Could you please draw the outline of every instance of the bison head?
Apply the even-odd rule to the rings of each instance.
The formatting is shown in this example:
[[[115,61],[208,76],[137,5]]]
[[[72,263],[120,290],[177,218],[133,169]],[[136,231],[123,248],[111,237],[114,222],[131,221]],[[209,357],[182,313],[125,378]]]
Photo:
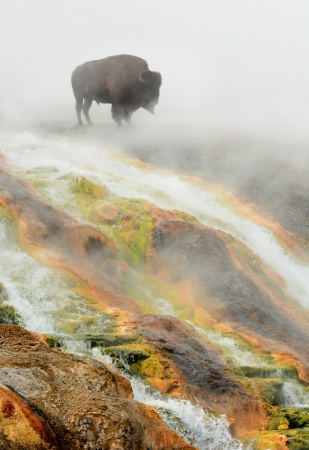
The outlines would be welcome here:
[[[142,107],[154,115],[154,108],[159,100],[159,92],[162,80],[161,78],[161,74],[157,72],[149,71],[151,70],[147,70],[139,73],[138,79],[139,85],[142,92],[143,103]]]

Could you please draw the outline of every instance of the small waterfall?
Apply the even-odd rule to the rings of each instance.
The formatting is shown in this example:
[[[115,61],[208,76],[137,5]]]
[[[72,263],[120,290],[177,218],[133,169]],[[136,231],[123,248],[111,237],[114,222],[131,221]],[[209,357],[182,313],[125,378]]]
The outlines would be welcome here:
[[[193,405],[190,401],[165,396],[144,383],[139,379],[130,375],[126,372],[122,374],[130,380],[134,395],[135,400],[153,407],[158,413],[167,426],[181,436],[184,440],[202,450],[245,450],[243,444],[238,440],[233,438],[230,433],[228,423],[224,415],[217,417],[201,407]],[[103,353],[97,347],[92,350],[92,356],[105,361],[113,366],[113,362],[111,358]],[[129,368],[125,361],[120,361],[127,371]],[[252,447],[246,447],[246,450],[250,450]]]
[[[301,384],[297,383],[294,381],[286,381],[283,385],[280,394],[280,402],[282,406],[301,408],[309,408],[309,391],[306,391]]]
[[[224,416],[216,417],[200,407],[192,405],[188,400],[168,398],[165,398],[157,392],[154,391],[137,379],[132,378],[130,379],[134,394],[135,399],[156,409],[166,424],[180,435],[188,442],[202,450],[212,449],[213,450],[239,450],[243,448],[242,444],[237,440],[232,438],[228,428],[228,424]]]
[[[111,362],[98,348],[91,349],[89,343],[78,337],[84,333],[102,332],[106,323],[106,318],[95,311],[90,310],[69,287],[65,281],[51,270],[42,266],[12,243],[7,235],[5,219],[1,219],[0,224],[0,243],[1,253],[0,266],[1,280],[8,294],[8,303],[14,307],[21,316],[23,324],[28,329],[47,334],[57,334],[62,347],[66,351],[77,354],[96,357]],[[167,425],[186,440],[202,450],[241,450],[244,446],[237,440],[233,439],[230,433],[228,424],[223,416],[216,417],[199,407],[192,405],[188,400],[179,400],[165,397],[142,383],[142,381],[129,376],[134,393],[135,399],[156,409]],[[161,298],[157,300],[157,306],[166,312],[173,313],[170,304]],[[128,371],[129,367],[123,360],[123,365]]]
[[[90,178],[105,186],[117,195],[128,198],[142,198],[154,203],[163,208],[181,210],[194,216],[203,223],[231,234],[245,243],[285,279],[290,293],[305,307],[308,308],[309,288],[309,269],[308,265],[299,264],[277,243],[274,235],[268,229],[253,222],[251,218],[243,217],[234,212],[232,207],[222,205],[218,194],[209,190],[204,186],[197,185],[175,174],[161,172],[155,169],[145,172],[140,168],[115,157],[115,151],[92,142],[75,142],[67,138],[42,138],[30,133],[23,133],[11,137],[7,137],[2,144],[7,161],[13,164],[17,164],[25,170],[31,170],[40,167],[56,168],[56,171],[45,174],[52,180],[59,179],[62,175],[73,174]],[[87,155],[87,164],[85,164],[85,155]]]
[[[43,266],[26,253],[19,249],[7,232],[7,220],[0,218],[0,247],[1,251],[0,266],[0,279],[7,293],[6,303],[14,307],[22,319],[22,325],[31,330],[47,334],[57,334],[102,332],[108,323],[109,319],[94,308],[88,305],[85,300],[77,295],[72,288],[69,281],[65,280],[53,270]]]
[[[141,168],[115,158],[114,152],[107,148],[81,139],[77,142],[64,137],[56,138],[41,138],[29,132],[14,136],[2,137],[1,149],[5,155],[5,161],[12,165],[26,178],[44,180],[42,190],[57,205],[66,211],[69,207],[68,192],[62,193],[66,175],[84,176],[108,188],[112,192],[125,198],[143,198],[163,208],[182,210],[198,218],[202,223],[232,234],[243,241],[285,279],[291,292],[304,306],[308,306],[309,290],[309,267],[297,263],[279,245],[270,231],[235,213],[231,207],[222,205],[217,194],[176,175],[152,169],[145,172]],[[26,328],[46,334],[57,334],[65,351],[106,359],[97,348],[91,349],[89,343],[82,339],[84,334],[103,333],[108,319],[76,294],[70,284],[51,269],[43,267],[17,246],[7,234],[6,220],[0,218],[0,279],[8,294],[8,302],[19,313]],[[220,450],[236,450],[245,448],[240,442],[232,438],[224,416],[217,417],[187,401],[165,397],[146,386],[140,380],[131,378],[135,399],[155,407],[165,422],[186,440],[201,449]],[[227,361],[240,366],[267,366],[267,359],[240,347],[237,341],[218,332],[207,332],[191,323],[198,332],[221,349]],[[282,388],[280,404],[287,406],[298,406],[302,408],[309,405],[308,394],[300,384],[286,378]],[[176,310],[163,298],[156,298],[150,293],[151,306],[160,314],[178,315]]]
[[[207,331],[200,327],[195,325],[193,322],[186,320],[195,330],[199,335],[205,338],[216,345],[216,346],[220,347],[226,360],[227,360],[238,366],[260,367],[264,367],[268,365],[267,360],[253,353],[252,351],[241,348],[234,338],[225,336],[218,331]]]
[[[157,299],[155,303],[157,314],[166,315],[168,315],[176,317],[176,315],[175,311],[173,307],[168,301],[161,297]]]
[[[254,367],[259,366],[259,367],[267,365],[267,362],[261,357],[248,350],[243,349],[239,346],[235,340],[229,337],[223,336],[218,332],[211,332],[206,335],[210,341],[222,348],[224,354],[228,359],[232,360],[234,364],[241,366],[247,366]]]

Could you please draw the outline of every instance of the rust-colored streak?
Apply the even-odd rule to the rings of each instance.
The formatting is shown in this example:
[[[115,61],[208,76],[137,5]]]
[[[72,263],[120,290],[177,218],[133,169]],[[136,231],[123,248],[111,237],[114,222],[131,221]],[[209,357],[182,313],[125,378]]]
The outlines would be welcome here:
[[[10,174],[0,166],[0,203],[8,209],[19,222],[21,235],[29,253],[38,258],[46,264],[51,265],[70,273],[80,281],[85,289],[105,308],[127,310],[135,312],[139,312],[137,305],[120,291],[119,285],[121,270],[118,264],[117,253],[117,248],[105,235],[89,225],[82,225],[67,213],[57,209],[43,201],[32,187],[25,182]]]

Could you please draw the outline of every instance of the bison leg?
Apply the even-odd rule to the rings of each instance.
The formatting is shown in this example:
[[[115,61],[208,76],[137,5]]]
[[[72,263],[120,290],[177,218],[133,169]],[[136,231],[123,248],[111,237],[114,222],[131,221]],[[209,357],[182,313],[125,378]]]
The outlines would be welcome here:
[[[124,115],[124,119],[127,123],[128,126],[131,126],[131,122],[132,112],[131,112],[127,110],[125,110]]]
[[[81,113],[83,101],[83,97],[76,99],[76,105],[75,107],[77,115],[78,121],[78,126],[83,126],[83,124],[81,118]]]
[[[117,126],[122,126],[123,110],[123,108],[119,106],[115,105],[112,105],[111,111],[113,120],[117,123]]]
[[[89,110],[92,104],[93,100],[91,98],[87,97],[86,97],[84,101],[84,103],[82,109],[87,121],[87,124],[88,126],[93,125],[93,124],[90,118],[89,114]]]

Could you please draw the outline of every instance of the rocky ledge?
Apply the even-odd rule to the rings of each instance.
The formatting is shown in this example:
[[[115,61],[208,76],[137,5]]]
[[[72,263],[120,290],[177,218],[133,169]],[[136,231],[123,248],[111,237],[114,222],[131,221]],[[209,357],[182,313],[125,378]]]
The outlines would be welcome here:
[[[39,336],[28,331],[17,325],[1,324],[0,329],[0,409],[0,449],[13,450],[39,449],[60,450],[80,449],[147,450],[173,450],[178,449],[187,450],[196,448],[185,442],[177,435],[166,427],[156,412],[149,407],[134,400],[130,383],[110,367],[94,359],[80,357],[48,348]]]

